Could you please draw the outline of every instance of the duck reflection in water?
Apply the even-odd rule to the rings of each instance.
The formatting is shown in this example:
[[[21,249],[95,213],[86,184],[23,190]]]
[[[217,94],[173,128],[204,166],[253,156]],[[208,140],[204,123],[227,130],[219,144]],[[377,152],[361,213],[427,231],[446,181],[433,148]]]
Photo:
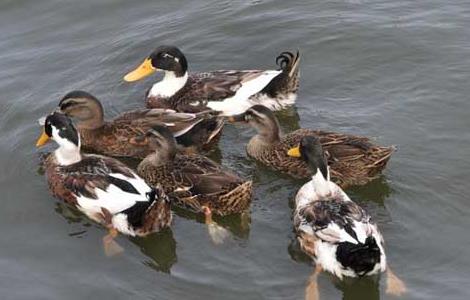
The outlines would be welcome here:
[[[151,259],[143,262],[145,264],[153,269],[161,272],[170,273],[171,267],[177,262],[176,247],[176,243],[171,229],[168,228],[160,232],[144,237],[134,237],[130,238],[131,242],[138,246],[143,254]]]
[[[212,217],[218,226],[217,231],[222,233],[219,240],[214,239],[214,236],[210,236],[211,240],[216,244],[220,244],[229,239],[236,239],[247,240],[249,236],[251,220],[250,211],[246,211],[238,214],[231,214],[226,216],[222,216],[214,215]],[[193,220],[199,223],[207,223],[207,219],[204,215],[196,213],[186,209],[178,207],[174,207],[173,210],[176,216],[184,218],[189,220]],[[209,227],[209,231],[211,230]]]
[[[176,242],[173,236],[173,232],[169,227],[160,232],[151,234],[145,237],[129,237],[129,240],[138,247],[143,254],[150,259],[142,262],[153,269],[161,272],[170,273],[171,267],[177,262],[176,247]],[[79,237],[86,233],[89,228],[93,226],[92,222],[78,210],[63,203],[57,201],[55,211],[64,217],[69,224],[80,224],[81,228],[73,230],[68,236]]]

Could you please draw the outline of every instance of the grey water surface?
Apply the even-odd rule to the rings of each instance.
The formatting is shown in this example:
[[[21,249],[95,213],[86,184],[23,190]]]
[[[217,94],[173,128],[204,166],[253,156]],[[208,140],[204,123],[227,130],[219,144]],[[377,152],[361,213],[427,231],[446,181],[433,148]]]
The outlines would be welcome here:
[[[365,186],[347,190],[352,198],[366,208],[378,223],[384,235],[390,265],[409,287],[404,299],[470,299],[470,265],[469,170],[470,130],[469,106],[470,84],[470,5],[468,1],[365,0],[321,1],[304,0],[298,1],[223,1],[37,0],[0,0],[0,192],[0,299],[303,299],[306,283],[313,269],[311,261],[299,251],[292,229],[292,199],[303,182],[278,174],[258,165],[246,157],[244,146],[253,133],[250,128],[227,125],[219,147],[212,157],[254,181],[255,190],[248,227],[237,216],[216,220],[231,231],[231,237],[222,245],[212,244],[201,216],[177,210],[172,229],[143,239],[120,236],[117,241],[126,251],[120,256],[109,258],[104,255],[101,240],[106,230],[51,197],[39,165],[39,151],[34,146],[40,130],[36,120],[53,109],[62,95],[75,88],[91,92],[103,101],[108,118],[130,109],[143,107],[144,92],[159,76],[133,84],[123,82],[122,76],[134,67],[159,44],[174,44],[181,48],[189,60],[191,70],[274,68],[276,56],[282,51],[300,49],[302,78],[296,107],[278,114],[285,132],[302,126],[366,135],[385,145],[393,144],[398,148],[382,178]],[[396,299],[385,294],[385,277],[340,282],[323,273],[318,280],[321,299]]]

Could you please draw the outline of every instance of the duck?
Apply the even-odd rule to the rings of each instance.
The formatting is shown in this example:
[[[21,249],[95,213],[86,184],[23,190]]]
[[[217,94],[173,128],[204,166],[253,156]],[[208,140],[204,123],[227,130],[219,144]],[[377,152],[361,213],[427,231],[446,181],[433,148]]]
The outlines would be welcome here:
[[[149,140],[150,145],[156,149],[154,153],[146,157],[137,167],[137,172],[151,186],[161,185],[174,204],[197,213],[203,213],[205,217],[205,222],[209,227],[209,233],[213,241],[217,244],[223,241],[228,233],[214,222],[212,218],[213,213],[222,216],[246,213],[250,206],[252,194],[252,181],[243,179],[236,174],[204,156],[199,154],[181,154],[176,151],[176,142],[169,129],[161,125],[156,125],[141,138]]]
[[[301,155],[297,152],[297,158],[287,155],[287,150],[299,145],[300,140],[306,136],[317,136],[325,150],[331,170],[332,181],[344,188],[356,185],[363,185],[380,176],[381,172],[385,167],[395,148],[376,145],[368,137],[319,130],[299,129],[284,135],[282,134],[277,118],[269,108],[261,105],[255,105],[242,114],[229,117],[228,121],[236,123],[245,123],[255,128],[257,134],[251,138],[246,147],[247,155],[257,161],[273,169],[299,179],[311,177],[312,171],[303,160],[298,158]]]
[[[318,291],[316,281],[317,275],[323,271],[329,272],[341,280],[345,277],[357,277],[370,276],[387,272],[387,292],[397,295],[403,294],[406,289],[405,285],[391,270],[387,265],[387,260],[384,248],[384,239],[377,226],[366,211],[350,199],[346,193],[336,184],[330,180],[330,169],[327,163],[319,137],[305,136],[300,141],[299,146],[288,150],[286,154],[296,157],[298,151],[301,158],[312,171],[310,180],[302,186],[296,194],[293,221],[296,234],[301,250],[313,259],[315,263],[315,270],[306,289],[310,299],[318,299]]]
[[[76,125],[80,134],[83,149],[93,153],[99,153],[110,156],[138,158],[142,159],[153,152],[149,147],[147,141],[143,140],[137,143],[134,138],[137,135],[145,133],[153,124],[164,124],[169,127],[182,150],[195,151],[209,151],[219,140],[225,122],[224,118],[215,115],[209,111],[197,113],[181,113],[168,109],[139,109],[123,113],[112,120],[105,120],[103,107],[100,101],[90,93],[84,91],[76,90],[68,93],[61,99],[56,109],[77,121]]]
[[[209,109],[216,111],[225,116],[238,114],[256,104],[262,104],[274,110],[279,110],[294,104],[299,83],[299,71],[300,57],[299,50],[295,53],[284,51],[276,58],[277,70],[223,70],[195,73],[188,73],[188,61],[180,49],[171,45],[163,45],[158,47],[136,68],[124,76],[125,82],[134,82],[152,74],[157,71],[165,72],[162,80],[154,84],[148,91],[146,95],[146,103],[148,108],[168,108],[183,112],[196,112]]]
[[[80,149],[81,141],[79,133],[68,116],[56,111],[46,117],[42,133],[36,143],[36,147],[41,147],[52,140],[58,144],[58,148],[45,158],[43,164],[49,189],[53,196],[84,213],[87,217],[96,222],[103,225],[108,229],[108,233],[103,239],[105,253],[110,256],[120,252],[122,248],[114,242],[114,238],[120,233],[130,236],[145,236],[151,233],[160,231],[170,226],[172,218],[170,199],[160,186],[151,187],[131,169],[116,159],[100,155],[82,153]]]

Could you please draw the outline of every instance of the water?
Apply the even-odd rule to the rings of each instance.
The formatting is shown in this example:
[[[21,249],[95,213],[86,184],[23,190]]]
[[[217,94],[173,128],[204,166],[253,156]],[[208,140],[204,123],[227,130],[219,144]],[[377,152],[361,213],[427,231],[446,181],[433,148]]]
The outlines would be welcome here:
[[[255,181],[255,195],[251,208],[251,225],[244,229],[236,217],[217,220],[232,231],[232,236],[224,245],[216,246],[211,243],[201,216],[178,211],[171,230],[143,239],[117,238],[126,251],[121,256],[108,258],[103,254],[101,240],[106,230],[54,200],[48,193],[44,178],[38,170],[38,150],[33,146],[40,131],[36,120],[54,107],[62,95],[73,89],[85,89],[101,99],[109,117],[126,110],[143,106],[144,91],[156,77],[134,84],[124,83],[121,77],[160,44],[176,44],[186,53],[192,70],[274,67],[274,58],[281,51],[299,48],[303,55],[301,69],[302,75],[297,108],[283,112],[279,117],[286,132],[300,126],[361,134],[373,137],[381,144],[395,144],[398,148],[382,178],[366,186],[349,190],[349,194],[372,214],[384,234],[390,265],[409,287],[405,299],[468,299],[470,259],[468,204],[465,190],[468,186],[470,163],[466,156],[470,149],[468,85],[470,42],[469,3],[454,1],[283,1],[117,1],[1,0],[0,5],[0,149],[2,205],[0,212],[0,294],[2,299],[301,299],[313,265],[296,246],[291,221],[292,199],[302,182],[272,172],[245,158],[244,145],[253,133],[250,128],[227,126],[219,150],[212,156]],[[321,299],[394,299],[384,293],[384,279],[338,282],[324,273],[319,280]]]

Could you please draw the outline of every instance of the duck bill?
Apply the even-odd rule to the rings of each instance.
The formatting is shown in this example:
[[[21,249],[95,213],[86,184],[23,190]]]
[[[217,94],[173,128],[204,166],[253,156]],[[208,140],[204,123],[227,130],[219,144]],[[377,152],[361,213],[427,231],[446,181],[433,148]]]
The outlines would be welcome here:
[[[232,123],[241,122],[245,122],[245,115],[243,112],[242,114],[234,115],[227,117],[228,121]]]
[[[49,140],[49,136],[43,131],[41,135],[38,139],[36,143],[36,147],[40,147],[46,144]]]
[[[292,148],[288,150],[287,154],[289,155],[287,156],[296,157],[301,157],[300,150],[299,146]]]
[[[124,76],[124,80],[127,82],[133,82],[139,80],[152,74],[157,70],[152,66],[151,60],[152,59],[148,58],[146,59],[145,59],[143,63],[134,70],[130,72]]]

